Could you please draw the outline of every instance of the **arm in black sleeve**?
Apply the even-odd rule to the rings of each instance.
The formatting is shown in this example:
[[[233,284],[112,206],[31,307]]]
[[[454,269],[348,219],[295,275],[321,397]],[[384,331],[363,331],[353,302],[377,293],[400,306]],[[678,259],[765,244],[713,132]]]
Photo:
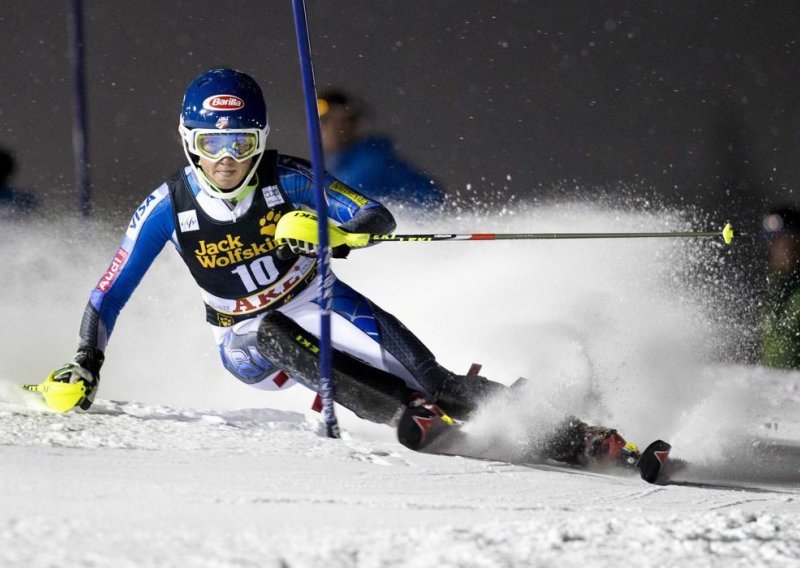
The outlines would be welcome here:
[[[396,222],[390,211],[382,205],[366,208],[359,210],[351,220],[341,225],[340,228],[346,231],[354,233],[388,234],[394,231],[396,227]]]
[[[341,225],[340,228],[348,232],[355,233],[388,234],[394,231],[396,227],[396,222],[391,212],[382,205],[378,204],[375,206],[359,210],[351,220]],[[349,255],[350,247],[345,244],[331,248],[332,258],[345,258]],[[372,247],[375,243],[367,245]]]
[[[104,356],[103,347],[105,346],[106,338],[98,312],[90,301],[85,309],[81,323],[80,332],[80,342],[74,362],[80,365],[91,372],[97,380],[99,378],[99,373],[104,361]]]

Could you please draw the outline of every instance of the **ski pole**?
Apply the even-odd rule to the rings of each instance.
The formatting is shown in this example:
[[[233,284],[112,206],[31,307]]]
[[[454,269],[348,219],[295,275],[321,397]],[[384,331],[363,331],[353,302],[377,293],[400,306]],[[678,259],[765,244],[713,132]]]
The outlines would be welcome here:
[[[430,234],[385,234],[349,233],[333,225],[329,225],[329,236],[330,246],[347,245],[352,248],[364,247],[371,243],[384,242],[415,242],[501,240],[570,239],[631,238],[696,238],[721,237],[726,244],[732,244],[734,233],[732,226],[728,223],[721,231],[642,232],[616,233],[512,233]],[[293,211],[284,215],[278,223],[274,239],[284,241],[292,239],[316,244],[318,224],[316,215],[303,211]]]
[[[323,414],[328,437],[340,438],[340,431],[334,407],[335,384],[332,372],[331,321],[332,285],[328,277],[330,266],[329,236],[323,223],[317,223],[317,236],[314,242],[319,244],[318,272],[320,313],[320,393],[323,404]],[[318,214],[325,220],[327,213],[327,200],[323,185],[324,163],[318,112],[316,102],[316,91],[311,50],[304,0],[293,0],[293,8],[307,121],[309,130],[309,139],[312,158],[313,178]]]
[[[726,224],[724,228],[720,231],[652,232],[608,233],[483,233],[461,234],[389,234],[385,235],[375,234],[368,235],[368,243],[391,241],[412,242],[424,242],[464,240],[514,240],[571,239],[636,238],[680,238],[713,237],[721,236],[726,244],[731,244],[733,237],[733,229],[730,224]],[[359,234],[359,242],[363,241],[363,235]]]

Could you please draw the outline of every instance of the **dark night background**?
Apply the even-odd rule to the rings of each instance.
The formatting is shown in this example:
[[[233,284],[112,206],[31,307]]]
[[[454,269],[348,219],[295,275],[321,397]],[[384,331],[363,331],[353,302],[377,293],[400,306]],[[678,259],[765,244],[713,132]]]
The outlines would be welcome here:
[[[756,223],[766,205],[798,201],[800,101],[798,93],[800,6],[796,1],[703,1],[640,2],[628,1],[339,1],[309,0],[307,4],[318,87],[346,86],[372,105],[374,129],[394,135],[401,153],[441,181],[450,193],[546,199],[568,189],[589,197],[600,188],[661,195],[670,202],[703,208],[719,221],[735,220],[741,228]],[[92,192],[96,211],[126,217],[139,201],[184,161],[176,130],[184,86],[199,72],[215,66],[232,66],[253,74],[265,89],[272,127],[269,142],[285,153],[309,156],[290,1],[89,1],[84,1]],[[37,193],[51,211],[77,211],[71,148],[72,92],[68,26],[69,2],[63,0],[7,3],[0,19],[0,44],[3,54],[0,108],[0,145],[14,151],[20,163],[15,185]]]

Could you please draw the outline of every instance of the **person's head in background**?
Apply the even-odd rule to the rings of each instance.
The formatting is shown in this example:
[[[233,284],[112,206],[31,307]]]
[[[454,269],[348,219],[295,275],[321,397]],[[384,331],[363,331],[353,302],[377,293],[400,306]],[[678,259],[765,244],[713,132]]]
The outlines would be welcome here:
[[[766,215],[763,219],[763,230],[768,240],[768,268],[771,273],[790,273],[800,269],[800,211],[789,207],[783,207],[774,210]]]
[[[343,150],[355,142],[361,135],[361,120],[364,116],[363,107],[354,97],[339,89],[328,89],[318,93],[317,104],[320,121],[322,145],[325,152],[337,153]]]
[[[7,185],[15,170],[15,161],[12,155],[8,152],[0,148],[0,187]]]

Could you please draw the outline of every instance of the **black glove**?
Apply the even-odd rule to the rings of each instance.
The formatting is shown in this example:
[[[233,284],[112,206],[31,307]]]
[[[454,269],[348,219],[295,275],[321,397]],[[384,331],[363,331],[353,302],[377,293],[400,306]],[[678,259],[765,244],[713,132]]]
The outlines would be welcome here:
[[[317,257],[318,253],[318,246],[315,244],[294,239],[287,239],[286,242],[277,249],[276,253],[279,259],[284,260],[288,260],[300,256]],[[334,258],[347,258],[351,249],[347,243],[331,248],[331,256]]]
[[[350,246],[346,244],[342,244],[331,249],[331,254],[333,258],[347,258],[351,250]]]

